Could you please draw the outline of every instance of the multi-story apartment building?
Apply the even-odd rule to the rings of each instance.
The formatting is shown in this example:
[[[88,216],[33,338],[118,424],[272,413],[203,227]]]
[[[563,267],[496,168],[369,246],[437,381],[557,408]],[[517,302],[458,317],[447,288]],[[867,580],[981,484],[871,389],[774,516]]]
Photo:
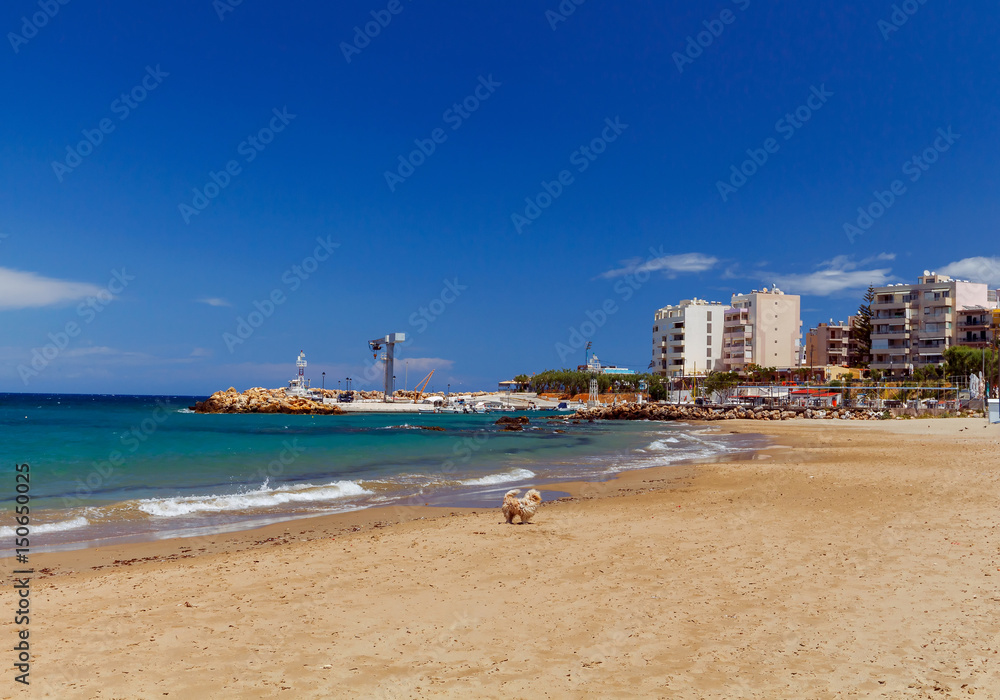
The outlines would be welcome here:
[[[721,302],[711,302],[695,298],[659,309],[654,316],[652,361],[655,372],[665,376],[688,376],[722,368],[722,342],[723,322],[726,308]]]
[[[986,284],[951,279],[947,276],[925,271],[916,284],[897,284],[876,288],[872,309],[872,368],[902,377],[919,368],[943,363],[945,349],[956,344],[985,345],[989,320],[988,309],[997,308],[996,294],[989,291]]]
[[[847,322],[834,323],[832,318],[829,323],[821,323],[807,332],[805,349],[804,364],[811,367],[832,365],[847,366],[858,353],[858,344],[852,332],[855,319],[852,315]]]
[[[730,309],[725,312],[723,344],[723,358],[724,370],[739,371],[749,364],[755,364],[766,367],[787,368],[796,367],[799,363],[801,330],[799,295],[786,294],[776,287],[733,296]]]

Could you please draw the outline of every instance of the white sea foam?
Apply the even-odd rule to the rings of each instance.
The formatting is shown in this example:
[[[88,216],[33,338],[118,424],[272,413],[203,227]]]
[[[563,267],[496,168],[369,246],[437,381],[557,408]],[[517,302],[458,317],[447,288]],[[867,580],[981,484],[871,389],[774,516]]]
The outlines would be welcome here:
[[[473,479],[463,480],[459,482],[463,485],[470,486],[479,486],[499,484],[524,480],[536,476],[534,472],[522,468],[518,468],[507,472],[495,474]]]
[[[176,411],[178,413],[189,414],[193,414],[196,412],[188,408],[181,408]]]
[[[273,489],[268,488],[267,481],[259,490],[220,496],[197,496],[139,500],[138,509],[150,515],[162,517],[176,517],[202,512],[219,512],[242,511],[290,503],[316,502],[372,494],[355,481],[339,481],[319,486],[309,484],[289,486],[283,486]]]
[[[83,517],[78,517],[68,520],[54,523],[36,524],[29,525],[31,535],[65,531],[82,528],[89,525],[89,521]],[[14,537],[17,530],[13,527],[0,527],[0,537],[7,538]]]
[[[676,444],[680,442],[676,437],[667,437],[654,441],[645,449],[658,451],[672,449],[667,446],[670,444]]]

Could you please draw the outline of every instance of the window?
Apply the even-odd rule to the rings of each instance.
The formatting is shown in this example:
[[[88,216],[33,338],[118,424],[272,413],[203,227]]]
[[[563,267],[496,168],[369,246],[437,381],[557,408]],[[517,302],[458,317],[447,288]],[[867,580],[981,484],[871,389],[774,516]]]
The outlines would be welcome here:
[[[712,320],[712,313],[711,311],[707,311],[706,316],[706,320],[710,323]]]
[[[706,339],[707,344],[711,344],[712,342],[712,337],[710,334]]]
[[[711,360],[712,356],[712,349],[710,346],[706,351],[706,358]]]
[[[712,326],[711,322],[708,322],[707,325],[707,333],[711,334],[712,332]]]

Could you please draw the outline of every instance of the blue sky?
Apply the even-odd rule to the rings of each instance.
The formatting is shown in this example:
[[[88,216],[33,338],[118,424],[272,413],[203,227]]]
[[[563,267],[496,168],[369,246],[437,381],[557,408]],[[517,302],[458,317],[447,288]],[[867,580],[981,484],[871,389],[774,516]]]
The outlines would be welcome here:
[[[1,13],[0,78],[6,105],[0,127],[0,391],[205,394],[220,388],[283,385],[299,350],[306,351],[314,384],[365,375],[369,339],[391,332],[407,332],[397,387],[436,369],[431,387],[488,388],[511,375],[584,362],[580,338],[591,340],[603,362],[646,368],[654,310],[692,295],[726,302],[731,294],[775,283],[802,297],[804,327],[854,311],[868,282],[911,281],[926,268],[1000,286],[997,252],[1000,132],[1000,7],[996,3],[872,2],[844,8],[840,2],[511,2],[499,4],[367,1],[276,3],[186,0],[165,4],[13,1]]]

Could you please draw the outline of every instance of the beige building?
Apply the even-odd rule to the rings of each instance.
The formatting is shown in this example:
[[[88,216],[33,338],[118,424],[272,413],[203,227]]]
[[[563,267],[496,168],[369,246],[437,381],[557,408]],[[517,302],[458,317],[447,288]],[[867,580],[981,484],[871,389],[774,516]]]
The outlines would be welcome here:
[[[850,317],[847,322],[840,322],[836,323],[831,319],[829,323],[821,323],[808,331],[806,338],[804,364],[809,367],[842,366],[849,366],[852,357],[857,351],[857,342],[852,335],[852,329],[855,317]]]
[[[652,357],[654,372],[669,377],[703,374],[708,370],[722,369],[722,339],[723,323],[726,307],[721,303],[694,298],[659,309],[654,317]]]
[[[986,342],[989,310],[997,306],[996,293],[988,289],[986,284],[951,279],[947,276],[925,271],[916,284],[899,284],[876,288],[872,309],[872,368],[901,376],[926,366],[943,364],[945,349],[957,344],[981,345]]]
[[[731,307],[725,314],[723,344],[723,362],[725,371],[741,371],[747,364],[756,364],[764,367],[793,368],[799,365],[801,329],[799,296],[786,294],[776,287],[732,296]]]

